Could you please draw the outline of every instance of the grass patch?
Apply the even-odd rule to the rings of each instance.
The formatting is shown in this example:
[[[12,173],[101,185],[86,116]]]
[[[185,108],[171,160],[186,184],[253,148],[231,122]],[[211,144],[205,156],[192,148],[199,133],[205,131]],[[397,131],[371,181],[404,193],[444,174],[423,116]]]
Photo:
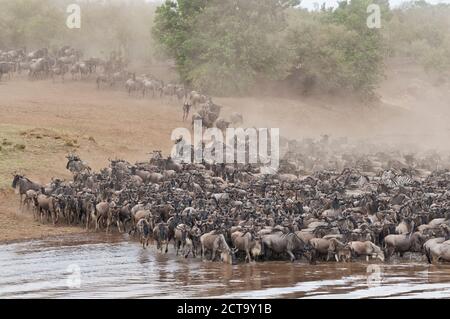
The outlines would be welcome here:
[[[10,188],[12,180],[12,173],[19,172],[30,176],[50,176],[53,174],[60,176],[68,175],[65,169],[65,163],[62,162],[62,158],[69,152],[66,143],[72,147],[79,147],[78,140],[72,135],[68,133],[52,130],[11,125],[0,124],[0,190]]]

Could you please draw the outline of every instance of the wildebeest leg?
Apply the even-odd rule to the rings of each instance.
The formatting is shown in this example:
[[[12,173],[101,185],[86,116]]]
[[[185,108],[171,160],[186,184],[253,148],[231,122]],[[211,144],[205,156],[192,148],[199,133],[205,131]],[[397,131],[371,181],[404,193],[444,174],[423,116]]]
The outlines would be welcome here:
[[[108,216],[106,219],[107,226],[106,224],[106,233],[109,233],[109,229],[111,225],[111,221],[112,222],[110,218]]]
[[[23,212],[23,202],[22,198],[23,194],[21,192],[20,194],[20,200],[19,198],[20,202],[19,204],[20,212]]]
[[[160,241],[158,238],[156,242],[157,244],[157,250],[160,250],[161,244],[160,245]]]
[[[38,207],[34,205],[33,206],[33,216],[35,221],[37,221],[39,218],[39,214]]]
[[[217,250],[214,248],[213,247],[211,254],[211,261],[214,261],[216,257]]]
[[[250,253],[249,249],[246,249],[246,253],[245,262],[247,262],[248,260],[249,263],[252,262]]]
[[[40,222],[43,223],[45,222],[43,222],[44,218],[44,214],[45,212],[43,208],[39,208],[40,212]]]
[[[327,257],[326,261],[328,262],[330,259],[332,255],[332,252],[330,251],[328,251]]]
[[[119,233],[122,233],[120,226],[120,222],[118,219],[116,223],[118,228]]]
[[[294,262],[295,261],[295,257],[293,253],[289,250],[287,250],[288,255],[289,254],[291,262]]]
[[[97,217],[95,223],[96,221],[96,226],[95,230],[98,231],[99,227],[99,221],[101,218],[101,216],[99,216]]]
[[[368,263],[370,258],[369,255],[366,255],[366,260]]]
[[[390,247],[386,247],[383,251],[385,255],[386,260],[389,260],[391,257],[392,256]]]
[[[53,225],[56,225],[57,219],[57,212],[54,208],[50,210],[50,213]]]

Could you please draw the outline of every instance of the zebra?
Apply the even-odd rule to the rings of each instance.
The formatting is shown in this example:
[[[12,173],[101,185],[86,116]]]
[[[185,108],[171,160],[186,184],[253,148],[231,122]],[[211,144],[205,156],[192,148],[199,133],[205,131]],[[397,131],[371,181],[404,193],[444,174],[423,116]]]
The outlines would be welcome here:
[[[411,177],[407,175],[401,175],[397,174],[391,170],[390,170],[383,172],[383,173],[381,177],[381,182],[387,186],[391,188],[408,186],[414,183],[414,179]]]

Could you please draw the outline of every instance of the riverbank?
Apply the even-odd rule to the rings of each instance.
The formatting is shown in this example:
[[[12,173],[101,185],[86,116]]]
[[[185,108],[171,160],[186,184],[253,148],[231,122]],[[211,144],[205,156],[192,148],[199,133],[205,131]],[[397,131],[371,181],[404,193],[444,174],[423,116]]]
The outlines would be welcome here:
[[[35,221],[31,212],[24,210],[22,213],[19,208],[18,197],[13,191],[4,190],[0,192],[0,244],[8,244],[30,240],[39,239],[70,234],[80,234],[85,233],[84,229],[79,227],[74,227],[62,225],[53,226],[51,223],[47,224],[43,224],[38,221]]]

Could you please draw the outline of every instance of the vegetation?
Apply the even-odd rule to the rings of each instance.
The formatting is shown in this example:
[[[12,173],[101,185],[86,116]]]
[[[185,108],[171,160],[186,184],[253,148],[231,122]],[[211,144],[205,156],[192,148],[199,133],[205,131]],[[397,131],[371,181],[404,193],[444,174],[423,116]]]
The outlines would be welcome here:
[[[131,60],[148,60],[152,58],[154,46],[152,42],[151,29],[155,9],[155,5],[148,3],[144,0],[134,0],[130,2],[116,1],[88,1],[80,2],[81,12],[81,29],[69,29],[66,25],[67,14],[66,10],[68,5],[75,2],[71,0],[0,0],[0,48],[26,48],[30,50],[45,47],[55,49],[64,45],[70,45],[82,49],[86,54],[99,56],[109,54],[111,50],[120,51]]]
[[[409,2],[396,9],[389,8],[388,0],[343,0],[336,9],[323,8],[317,11],[308,11],[299,7],[300,0],[167,0],[158,7],[143,0],[125,1],[116,0],[80,2],[82,10],[82,28],[70,30],[65,25],[67,5],[73,0],[0,0],[0,48],[34,48],[47,47],[53,49],[66,44],[83,49],[87,55],[105,56],[112,50],[121,51],[131,61],[150,61],[155,57],[171,58],[175,61],[180,78],[192,87],[213,94],[229,95],[248,92],[262,83],[285,80],[304,93],[314,88],[321,92],[355,92],[366,97],[372,97],[382,77],[386,60],[393,57],[406,58],[422,66],[426,71],[448,79],[450,72],[450,4],[431,5],[422,0]],[[369,29],[366,24],[368,6],[373,3],[379,4],[382,11],[381,29]]]
[[[153,33],[163,46],[167,54],[172,54],[176,61],[182,79],[196,87],[217,94],[239,93],[246,90],[260,78],[283,78],[289,66],[285,53],[286,49],[279,34],[287,27],[284,14],[285,9],[297,5],[298,1],[255,0],[219,1],[221,0],[201,1],[181,0],[179,1],[167,1],[161,6],[157,10]]]
[[[383,74],[385,58],[393,56],[415,56],[417,61],[428,70],[448,71],[449,5],[432,6],[420,1],[412,2],[392,11],[387,0],[343,0],[335,10],[323,8],[319,11],[311,12],[300,9],[297,1],[287,1],[281,4],[278,0],[250,1],[246,0],[226,1],[213,0],[205,1],[168,0],[157,9],[153,34],[165,53],[174,58],[183,80],[196,88],[212,93],[230,94],[245,91],[265,79],[289,79],[299,82],[306,90],[313,86],[331,92],[339,90],[352,91],[367,97],[372,97]],[[381,9],[381,29],[367,27],[367,9],[370,4],[378,4]],[[418,21],[427,21],[424,26]]]
[[[442,76],[450,76],[450,4],[429,5],[424,1],[414,1],[406,4],[402,7],[393,11],[393,16],[389,23],[385,34],[390,56],[396,56],[407,57],[412,59],[422,66],[429,72],[437,73]]]

